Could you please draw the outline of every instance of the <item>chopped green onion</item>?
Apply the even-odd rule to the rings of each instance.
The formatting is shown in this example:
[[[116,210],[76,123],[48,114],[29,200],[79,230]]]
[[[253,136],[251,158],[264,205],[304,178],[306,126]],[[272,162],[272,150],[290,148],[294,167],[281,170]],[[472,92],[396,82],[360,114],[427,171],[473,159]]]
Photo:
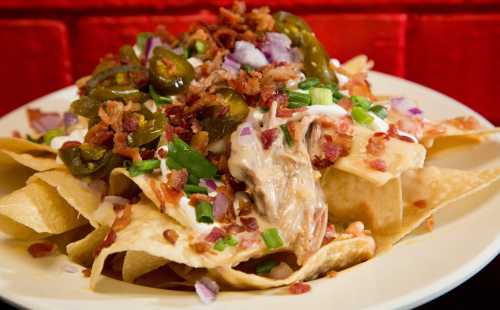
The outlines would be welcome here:
[[[311,97],[308,93],[304,93],[296,91],[288,91],[288,108],[298,108],[306,106],[311,105]]]
[[[269,274],[274,267],[278,265],[278,262],[274,260],[270,259],[270,260],[263,261],[257,264],[255,269],[255,273],[258,275],[264,275]]]
[[[189,174],[188,177],[188,184],[192,184],[195,185],[199,184],[199,178],[196,177],[196,176]]]
[[[186,184],[184,187],[184,192],[187,194],[199,193],[208,194],[208,190],[206,187],[195,185],[190,184]]]
[[[248,73],[254,71],[254,68],[251,66],[247,64],[245,64],[241,66],[241,69]]]
[[[166,162],[168,168],[172,170],[179,170],[183,168],[184,167],[173,159],[169,157],[167,157]],[[198,184],[197,182],[196,184]]]
[[[43,136],[43,143],[49,145],[50,145],[51,142],[53,138],[64,135],[64,130],[61,128],[56,128],[54,129],[48,130]]]
[[[220,252],[224,251],[224,250],[226,246],[226,244],[224,240],[222,239],[220,239],[214,244],[213,249]]]
[[[140,175],[144,173],[149,172],[160,167],[160,160],[152,159],[148,160],[144,160],[135,162],[128,168],[129,174],[133,177]]]
[[[357,123],[366,125],[367,124],[371,124],[373,121],[373,117],[369,114],[367,110],[363,109],[363,108],[358,106],[354,106],[352,109],[352,110],[351,114],[353,118]]]
[[[286,124],[282,124],[284,125],[280,125],[280,127],[283,133],[285,142],[286,142],[289,147],[293,146],[293,140],[290,134],[288,129],[288,125]]]
[[[202,223],[213,223],[213,208],[211,204],[205,201],[200,201],[196,206],[195,210],[197,222]]]
[[[299,88],[304,90],[308,90],[320,84],[320,80],[317,78],[312,77],[314,78],[309,78],[299,83],[298,86]]]
[[[271,228],[262,232],[261,235],[268,249],[272,249],[279,248],[283,246],[283,242],[281,238],[277,229],[275,228]]]
[[[217,173],[217,168],[200,153],[195,150],[178,137],[174,137],[172,141],[169,142],[168,147],[169,151],[168,154],[168,158],[172,161],[187,169],[190,175],[193,175],[198,178],[214,178]],[[168,159],[167,164],[168,166]]]
[[[379,118],[384,119],[387,117],[388,113],[387,109],[383,106],[379,105],[376,105],[372,107],[371,106],[370,111],[373,113],[379,117]]]
[[[237,245],[238,244],[238,240],[232,235],[227,235],[224,239],[225,244],[232,247]]]
[[[206,51],[207,47],[206,43],[200,40],[196,40],[194,45],[195,49],[198,54],[202,54]]]
[[[160,105],[172,103],[172,99],[169,97],[162,96],[157,93],[152,85],[149,85],[149,92],[151,97],[155,103],[156,105],[160,106]]]
[[[352,100],[354,106],[357,106],[362,108],[365,110],[369,110],[372,104],[367,98],[360,96],[352,96],[351,98],[351,102]]]
[[[328,105],[333,104],[332,91],[328,88],[312,88],[310,91],[312,104],[321,105]]]

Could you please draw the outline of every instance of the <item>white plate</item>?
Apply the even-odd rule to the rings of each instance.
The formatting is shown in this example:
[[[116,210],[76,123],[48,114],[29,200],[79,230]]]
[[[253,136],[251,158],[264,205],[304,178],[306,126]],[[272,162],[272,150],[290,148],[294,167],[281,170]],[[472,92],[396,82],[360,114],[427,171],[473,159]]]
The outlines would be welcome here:
[[[68,273],[63,270],[69,263],[63,255],[53,258],[32,259],[18,243],[4,239],[0,240],[0,293],[3,298],[22,306],[39,309],[144,309],[171,309],[175,308],[192,309],[300,309],[407,308],[416,306],[443,294],[466,280],[486,265],[500,250],[500,195],[497,187],[468,198],[445,209],[436,216],[436,226],[433,232],[407,238],[396,246],[392,251],[340,273],[336,278],[313,281],[311,293],[297,296],[288,295],[284,289],[250,292],[231,292],[221,294],[216,302],[208,306],[202,305],[194,294],[145,288],[106,278],[100,282],[99,292],[89,291],[87,278],[83,278],[80,273]],[[419,85],[380,73],[374,73],[369,77],[377,93],[404,95],[417,100],[430,120],[461,115],[476,115],[484,125],[491,126],[486,120],[471,110],[450,98]],[[469,149],[465,152],[443,154],[432,161],[450,167],[469,169],[500,166],[500,143],[492,142]],[[29,106],[42,107],[46,110],[64,110],[76,93],[75,87],[69,87],[34,101]],[[15,128],[24,133],[27,129],[24,107],[9,114],[0,120],[0,135],[9,135]]]

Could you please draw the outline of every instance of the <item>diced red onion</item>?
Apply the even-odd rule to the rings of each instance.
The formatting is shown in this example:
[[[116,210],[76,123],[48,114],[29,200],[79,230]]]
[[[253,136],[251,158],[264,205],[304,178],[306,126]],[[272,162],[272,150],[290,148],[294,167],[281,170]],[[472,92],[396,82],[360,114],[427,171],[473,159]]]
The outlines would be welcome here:
[[[246,136],[251,134],[252,132],[252,128],[250,127],[244,127],[240,132],[240,136]]]
[[[413,107],[415,108],[411,108],[407,111],[414,115],[419,115],[423,114],[423,111],[417,107]]]
[[[214,208],[213,212],[214,214],[214,218],[219,221],[220,221],[224,218],[226,213],[229,206],[229,202],[227,198],[224,194],[219,192],[216,196],[214,202]]]
[[[42,112],[38,109],[28,109],[27,111],[29,123],[32,128],[38,133],[42,134],[49,130],[57,128],[62,125],[63,121],[59,113],[52,112],[48,113]]]
[[[202,277],[201,279],[195,282],[195,290],[198,295],[200,299],[204,304],[208,304],[214,301],[216,301],[215,300],[220,289],[217,283],[209,278],[207,277]]]
[[[115,196],[109,195],[111,196],[106,196],[104,197],[104,201],[112,203],[114,205],[125,205],[129,203],[129,200],[119,196]]]
[[[65,112],[63,115],[63,120],[65,127],[68,127],[78,123],[79,120],[77,115],[71,112]]]
[[[254,68],[259,68],[268,64],[268,62],[264,54],[259,50],[251,43],[244,41],[237,41],[235,45],[235,49],[233,53],[232,52],[232,56],[238,63],[248,65]]]
[[[201,179],[199,183],[200,186],[208,187],[209,191],[215,191],[217,189],[217,185],[214,180],[210,179]]]
[[[284,34],[271,32],[266,34],[266,41],[260,48],[270,62],[292,62],[291,43],[290,39]]]
[[[147,64],[152,55],[154,48],[162,45],[161,39],[158,37],[149,37],[146,42],[146,45],[144,53],[145,57],[144,59],[145,59],[146,64]]]
[[[229,56],[226,56],[222,65],[222,68],[231,73],[236,75],[237,73],[238,75],[241,65],[230,56],[232,55],[227,55]]]
[[[418,116],[423,114],[423,111],[414,105],[404,97],[393,97],[395,98],[391,98],[390,102],[391,108],[398,112],[399,113],[408,116]]]
[[[290,48],[292,43],[288,36],[284,34],[277,32],[270,32],[266,33],[266,40],[269,42],[288,48]]]

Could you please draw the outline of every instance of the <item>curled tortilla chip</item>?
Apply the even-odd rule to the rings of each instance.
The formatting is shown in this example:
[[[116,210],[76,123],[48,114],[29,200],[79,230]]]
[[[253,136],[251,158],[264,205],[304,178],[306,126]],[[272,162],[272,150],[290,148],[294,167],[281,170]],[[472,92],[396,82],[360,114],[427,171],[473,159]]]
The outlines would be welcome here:
[[[74,242],[67,245],[66,250],[68,254],[69,259],[83,266],[88,267],[92,266],[94,259],[94,254],[95,250],[101,243],[109,232],[111,228],[104,226],[100,226],[86,236],[82,239]]]
[[[374,61],[367,59],[369,58],[365,55],[359,55],[352,58],[341,65],[340,70],[343,73],[347,74],[351,76],[360,73],[366,73],[372,69],[374,65]]]
[[[44,233],[37,233],[32,229],[13,220],[6,216],[0,215],[0,231],[16,239],[23,240],[37,240],[42,239],[48,236],[50,234]]]
[[[321,184],[328,206],[331,221],[347,223],[360,220],[371,230],[375,232],[387,232],[397,230],[401,228],[403,213],[403,204],[401,183],[399,178],[395,178],[389,181],[382,186],[378,186],[358,176],[330,167],[324,173],[321,180]]]
[[[405,204],[402,227],[399,231],[389,234],[374,234],[378,250],[385,250],[389,248],[394,244],[419,226],[431,215],[436,212],[441,208],[452,202],[481,190],[493,184],[493,186],[499,186],[497,180],[500,179],[500,168],[491,170],[479,171],[466,171],[433,167],[427,167],[406,172],[402,177],[403,199]]]
[[[371,168],[367,162],[368,156],[366,152],[366,147],[370,138],[374,132],[366,128],[359,126],[355,126],[352,147],[350,154],[337,160],[334,166],[340,170],[354,174],[379,186],[383,185],[391,179],[395,178],[408,169],[418,168],[423,167],[426,154],[425,148],[421,144],[405,142],[395,138],[386,141],[384,154],[380,158],[386,163],[387,169],[385,172],[379,171]]]
[[[122,230],[116,232],[116,240],[111,246],[104,248],[96,258],[92,266],[91,283],[91,288],[95,288],[103,268],[106,257],[114,253],[133,251],[141,251],[153,256],[161,257],[167,260],[183,264],[197,268],[214,268],[220,266],[232,266],[255,256],[262,255],[267,250],[262,241],[256,246],[245,249],[239,249],[236,247],[228,248],[224,251],[220,252],[209,250],[203,253],[198,253],[190,246],[192,237],[187,229],[159,211],[149,200],[145,199],[136,204],[132,205],[132,216],[130,224]],[[179,235],[174,245],[164,238],[163,233],[166,229],[173,230]]]
[[[28,153],[23,153],[21,154],[6,150],[0,150],[0,163],[3,167],[3,165],[17,163],[25,167],[27,167],[35,171],[42,171],[49,170],[57,168],[63,168],[64,165],[57,163],[54,157],[52,156],[37,157],[32,155]]]
[[[70,173],[64,170],[55,170],[51,171],[48,171],[35,174],[28,180],[28,183],[35,182],[41,180],[46,183],[55,188],[58,194],[72,207],[80,214],[90,222],[92,226],[97,227],[98,223],[93,219],[93,215],[96,209],[98,208],[101,201],[100,193],[98,193],[89,188],[85,183],[71,175]]]
[[[18,153],[45,154],[46,153],[57,154],[57,150],[54,149],[47,145],[34,143],[25,139],[20,138],[8,137],[0,137],[0,150],[6,150]]]
[[[124,281],[129,282],[133,282],[137,278],[164,265],[168,262],[165,258],[154,256],[142,251],[127,251],[124,260],[122,270],[122,277]]]
[[[78,214],[57,192],[52,186],[41,180],[35,180],[24,187],[0,199],[0,215],[7,217],[14,221],[32,229],[38,233],[59,234],[85,224],[86,220],[78,215]]]
[[[343,269],[370,259],[375,254],[375,244],[373,238],[365,236],[344,240],[334,241],[324,246],[309,258],[300,269],[296,271],[286,279],[278,280],[247,273],[225,266],[218,267],[209,271],[210,275],[220,282],[235,288],[244,289],[263,289],[288,285],[300,281],[310,280],[330,270],[338,270]]]
[[[127,170],[123,168],[118,168],[113,170],[110,179],[110,195],[121,195],[133,190],[134,184],[139,187],[146,197],[150,200],[160,209],[162,209],[161,203],[154,189],[160,190],[161,177],[157,175],[153,175],[145,174],[134,177],[130,176]],[[164,207],[165,213],[186,227],[192,227],[192,219],[186,214],[182,208],[164,201]]]

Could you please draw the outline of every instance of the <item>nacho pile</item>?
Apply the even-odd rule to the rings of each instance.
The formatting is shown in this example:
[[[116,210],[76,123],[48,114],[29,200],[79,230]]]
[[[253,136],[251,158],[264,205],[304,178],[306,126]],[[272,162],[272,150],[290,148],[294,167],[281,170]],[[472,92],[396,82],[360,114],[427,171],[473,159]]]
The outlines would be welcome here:
[[[500,169],[465,171],[429,166],[426,159],[438,151],[490,139],[499,129],[483,127],[470,115],[442,121],[429,120],[410,98],[373,95],[366,75],[374,64],[362,55],[342,64],[328,54],[304,20],[283,10],[272,14],[267,7],[247,10],[243,2],[235,2],[232,8],[221,8],[219,22],[210,25],[196,24],[180,36],[174,36],[161,26],[155,32],[138,34],[135,46],[123,45],[117,54],[104,57],[91,74],[77,82],[79,96],[64,115],[28,109],[28,120],[34,132],[24,136],[0,138],[0,176],[6,193],[0,198],[0,230],[15,239],[34,240],[28,251],[35,257],[54,255],[54,243],[73,261],[85,268],[92,289],[98,290],[102,275],[133,283],[160,288],[197,291],[203,302],[213,301],[219,290],[264,289],[289,285],[291,294],[309,290],[307,282],[363,262],[390,248],[444,206],[489,186],[498,186]]]

